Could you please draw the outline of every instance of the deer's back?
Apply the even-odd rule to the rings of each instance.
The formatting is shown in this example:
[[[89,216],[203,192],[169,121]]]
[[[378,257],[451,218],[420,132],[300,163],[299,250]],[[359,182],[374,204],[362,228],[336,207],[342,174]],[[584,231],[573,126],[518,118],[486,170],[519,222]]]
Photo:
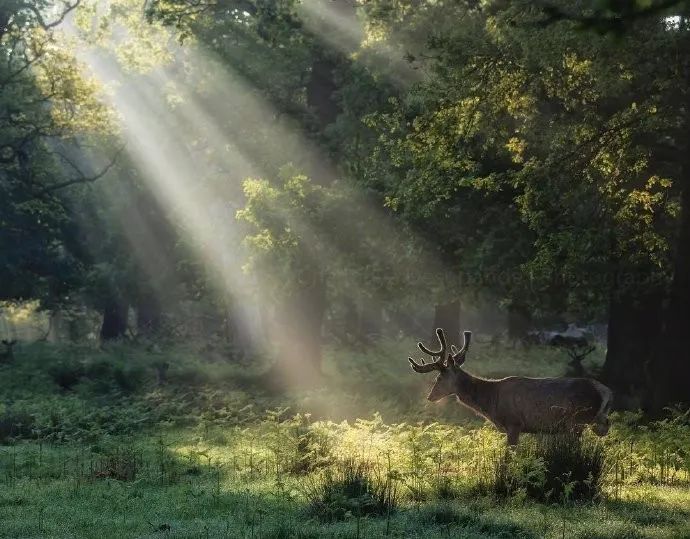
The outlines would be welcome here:
[[[606,398],[605,392],[607,388],[595,381],[584,378],[544,378],[510,377],[497,381],[498,391],[496,420],[504,427],[515,425],[525,432],[540,432],[546,430],[558,430],[565,429],[575,424],[591,423],[599,411]]]

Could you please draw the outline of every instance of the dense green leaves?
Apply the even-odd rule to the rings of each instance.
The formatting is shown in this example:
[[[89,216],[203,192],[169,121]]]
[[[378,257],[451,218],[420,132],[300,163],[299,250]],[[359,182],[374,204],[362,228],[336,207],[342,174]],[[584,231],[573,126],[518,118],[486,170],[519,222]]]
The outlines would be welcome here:
[[[56,44],[54,29],[73,8],[72,4],[58,4],[53,18],[47,18],[48,2],[6,2],[0,10],[0,52],[4,59],[0,65],[0,242],[3,258],[0,267],[0,298],[6,299],[38,297],[50,302],[66,293],[77,281],[81,265],[67,247],[65,236],[73,231],[71,220],[57,189],[64,184],[88,182],[92,179],[71,159],[67,146],[78,137],[85,138],[110,130],[110,115],[97,98],[98,86],[83,77],[72,53]]]
[[[226,241],[234,263],[252,277],[257,296],[295,303],[281,307],[287,312],[314,311],[312,333],[320,335],[323,321],[363,304],[385,305],[389,315],[421,300],[441,304],[488,294],[501,306],[544,320],[611,322],[608,374],[627,354],[645,345],[625,391],[644,384],[643,364],[658,362],[654,346],[636,342],[621,353],[625,334],[640,335],[652,319],[654,338],[675,343],[666,358],[680,355],[681,332],[663,320],[684,319],[688,253],[684,246],[688,163],[688,60],[681,52],[689,47],[687,2],[577,3],[389,1],[345,2],[156,0],[138,12],[131,0],[114,0],[104,5],[85,3],[76,20],[83,40],[103,48],[99,62],[118,61],[119,81],[129,85],[112,103],[139,101],[134,110],[160,117],[159,141],[117,173],[127,181],[121,190],[85,191],[66,200],[59,190],[87,155],[72,145],[110,130],[111,117],[97,99],[98,87],[79,73],[79,65],[66,47],[55,47],[52,22],[42,18],[48,4],[16,2],[2,12],[0,42],[8,59],[0,84],[0,159],[4,194],[2,245],[11,252],[4,266],[6,297],[54,294],[50,288],[67,290],[77,275],[88,276],[79,286],[93,304],[133,303],[156,288],[128,240],[127,208],[141,200],[145,226],[163,227],[165,267],[187,268],[181,281],[168,277],[176,271],[155,271],[178,288],[205,294],[231,273],[219,251]],[[90,228],[97,240],[86,254],[67,240]],[[139,140],[144,124],[132,130],[125,113],[123,136]],[[182,170],[165,169],[175,180],[159,177],[168,154]],[[615,313],[638,313],[623,322]],[[231,217],[239,207],[240,226]]]

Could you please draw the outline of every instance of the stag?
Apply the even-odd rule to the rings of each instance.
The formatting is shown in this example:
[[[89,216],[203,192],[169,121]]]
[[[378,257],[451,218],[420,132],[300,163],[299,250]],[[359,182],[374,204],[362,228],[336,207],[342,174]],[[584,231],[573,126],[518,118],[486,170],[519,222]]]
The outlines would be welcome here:
[[[554,433],[568,431],[580,433],[587,424],[591,425],[594,432],[600,436],[606,435],[609,428],[608,414],[612,403],[612,391],[598,381],[585,378],[537,378],[514,376],[498,379],[486,379],[470,374],[462,368],[470,345],[471,331],[465,331],[463,345],[460,350],[451,344],[451,352],[447,352],[446,338],[443,329],[439,328],[436,333],[440,346],[439,350],[433,351],[418,343],[419,350],[435,359],[432,363],[416,362],[412,357],[408,358],[413,370],[418,373],[439,372],[427,399],[433,403],[449,395],[456,395],[458,401],[493,423],[501,431],[506,433],[508,444],[512,446],[517,444],[521,433]]]

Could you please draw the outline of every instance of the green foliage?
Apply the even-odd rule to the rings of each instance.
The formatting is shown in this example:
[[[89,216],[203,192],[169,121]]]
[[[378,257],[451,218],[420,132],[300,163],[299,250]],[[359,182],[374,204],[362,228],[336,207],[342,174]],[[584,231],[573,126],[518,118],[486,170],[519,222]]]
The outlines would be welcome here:
[[[74,252],[68,248],[73,222],[64,199],[56,190],[62,183],[87,181],[87,175],[63,166],[63,157],[69,154],[69,141],[73,137],[91,138],[93,142],[112,132],[112,115],[99,99],[100,86],[83,75],[73,52],[67,43],[57,47],[54,20],[45,18],[49,2],[33,1],[26,2],[8,2],[1,9],[0,51],[6,59],[0,67],[0,205],[0,248],[4,256],[0,264],[1,299],[38,298],[50,304],[76,286],[83,268]],[[58,19],[69,9],[66,3],[52,12]]]
[[[48,367],[48,372],[53,381],[62,389],[69,390],[73,388],[80,380],[83,374],[83,368],[81,364],[58,363]]]
[[[494,494],[500,496],[516,497],[525,496],[543,502],[566,504],[573,502],[585,502],[596,501],[602,496],[607,469],[606,454],[603,444],[589,436],[566,435],[541,436],[521,443],[515,451],[508,450],[496,458],[493,479],[488,488]]]
[[[335,521],[353,517],[357,518],[376,515],[381,516],[395,511],[397,503],[396,492],[391,480],[377,477],[366,463],[357,462],[353,459],[345,459],[326,469],[321,478],[317,479],[307,488],[306,495],[308,503],[308,511],[310,515],[325,521]]]
[[[324,242],[315,242],[310,232],[321,223],[327,191],[289,167],[284,169],[275,187],[265,180],[247,180],[243,186],[247,203],[246,207],[237,213],[238,219],[249,223],[255,233],[246,237],[251,255],[246,271],[262,275],[261,283],[286,296],[308,284],[320,270],[319,263],[327,258]]]
[[[667,409],[665,416],[652,421],[645,421],[643,414],[629,412],[620,414],[609,439],[617,485],[638,481],[651,481],[663,484],[672,484],[677,481],[683,473],[687,474],[690,469],[690,456],[687,451],[690,440],[690,423],[688,419],[688,410],[676,409]]]
[[[29,413],[19,410],[15,410],[9,407],[3,407],[0,416],[0,443],[5,443],[9,440],[17,438],[31,438],[33,434],[34,417]]]
[[[413,389],[395,381],[405,379],[406,370],[394,373],[402,351],[393,342],[369,352],[380,360],[375,369],[394,370],[390,380],[356,410],[370,418],[335,422],[321,415],[308,390],[302,395],[262,395],[259,387],[247,394],[237,386],[247,384],[246,367],[207,363],[193,347],[151,351],[122,343],[102,350],[79,346],[59,347],[41,343],[23,346],[14,364],[1,366],[0,391],[9,403],[0,409],[0,502],[9,536],[21,536],[29,527],[50,535],[96,537],[84,522],[97,520],[123,536],[150,533],[157,529],[192,535],[207,527],[209,538],[250,535],[320,537],[325,535],[370,537],[463,534],[475,537],[561,538],[565,518],[566,531],[576,537],[644,537],[659,533],[677,537],[687,533],[687,470],[664,468],[665,487],[658,487],[664,450],[668,457],[672,437],[685,434],[686,416],[680,413],[645,424],[641,417],[614,417],[611,434],[600,443],[586,433],[582,440],[524,436],[505,462],[505,436],[490,426],[479,427],[466,417],[454,402],[446,410],[420,410],[424,388]],[[531,359],[541,368],[555,360],[538,349],[516,356],[477,344],[483,372],[529,372]],[[341,385],[350,365],[358,370],[352,376],[360,381],[369,357],[339,349],[333,366],[343,367],[326,388],[330,401],[343,400],[357,385]],[[150,367],[164,355],[173,371],[196,372],[199,385],[190,390],[182,376],[158,387]],[[50,381],[49,365],[81,365],[79,381],[67,392]],[[118,387],[113,374],[120,365],[142,368],[148,375],[128,394]],[[395,423],[370,413],[377,408],[410,401]],[[503,497],[486,496],[503,465]],[[630,441],[639,457],[628,477]],[[449,418],[437,423],[418,421],[423,417]],[[585,502],[596,486],[596,504]],[[613,464],[600,468],[603,453]],[[626,468],[626,479],[620,482],[620,466]]]
[[[430,79],[365,120],[380,135],[369,162],[368,181],[382,191],[389,206],[417,227],[429,231],[452,258],[462,276],[482,276],[477,282],[516,302],[527,304],[538,314],[568,310],[590,318],[604,315],[611,290],[638,293],[640,279],[656,287],[668,281],[677,215],[679,169],[673,171],[655,157],[650,145],[672,126],[673,109],[662,106],[676,99],[649,83],[667,80],[668,72],[656,60],[668,44],[685,42],[687,32],[661,32],[655,24],[640,24],[621,42],[575,30],[571,24],[540,25],[538,11],[530,2],[500,3],[480,7],[440,4],[427,7],[428,12],[420,16],[411,3],[374,2],[366,9],[375,22],[391,32],[428,29],[429,20],[463,21],[451,28],[442,26],[425,34],[433,59],[426,63]],[[651,42],[660,48],[648,53],[651,64],[640,63],[638,42]]]
[[[93,479],[113,479],[119,481],[132,481],[136,480],[141,460],[141,456],[132,448],[126,447],[122,449],[117,448],[98,457],[95,462],[90,463],[91,474]]]

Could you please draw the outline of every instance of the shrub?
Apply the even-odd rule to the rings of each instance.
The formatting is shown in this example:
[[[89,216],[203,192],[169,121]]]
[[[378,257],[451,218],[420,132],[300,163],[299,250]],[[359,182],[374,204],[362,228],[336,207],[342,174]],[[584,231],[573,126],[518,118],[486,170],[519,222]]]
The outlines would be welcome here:
[[[331,458],[331,449],[328,437],[324,432],[308,422],[307,418],[302,415],[298,415],[293,418],[285,422],[291,429],[292,433],[296,440],[295,446],[294,457],[290,459],[289,473],[299,475],[313,472],[323,467],[329,463]]]
[[[127,393],[133,392],[142,386],[146,376],[145,369],[140,365],[124,365],[108,360],[100,360],[92,362],[81,363],[75,362],[62,362],[52,365],[48,371],[53,381],[64,390],[72,390],[79,382],[88,382],[89,390],[97,394],[106,394],[114,390],[118,390]]]
[[[330,468],[325,470],[320,480],[313,483],[307,488],[306,495],[308,502],[308,511],[310,515],[324,521],[337,521],[353,516],[357,517],[375,515],[384,515],[393,511],[396,506],[396,492],[391,481],[385,481],[374,474],[369,466],[364,463],[357,463],[352,459],[347,459],[335,466],[335,471]]]
[[[89,381],[91,390],[98,394],[104,394],[109,392],[112,388],[112,383],[114,366],[110,362],[101,360],[85,365],[83,374],[83,378]]]
[[[114,382],[117,388],[126,393],[130,393],[135,391],[141,387],[145,381],[146,375],[144,368],[139,365],[133,365],[126,367],[116,366],[112,372]]]
[[[456,483],[448,476],[440,476],[433,481],[431,485],[432,489],[433,497],[440,500],[451,500],[460,497],[461,493]]]
[[[519,446],[514,450],[508,449],[494,461],[493,476],[489,491],[500,497],[523,495],[542,502],[593,501],[601,496],[605,471],[605,447],[598,441],[590,437],[573,434],[560,434],[538,436],[532,439],[524,438]]]
[[[48,370],[49,376],[58,386],[64,390],[71,390],[81,379],[84,374],[84,371],[82,365],[77,363],[66,363],[63,362],[52,365]]]
[[[442,503],[440,504],[434,504],[425,506],[420,513],[420,520],[426,524],[441,525],[458,524],[464,520],[454,506],[448,503]],[[463,524],[472,524],[475,522],[463,522]]]
[[[34,417],[26,412],[7,409],[0,414],[0,443],[4,443],[11,438],[25,438],[30,437],[33,433]]]
[[[111,452],[103,456],[95,463],[92,474],[94,478],[106,479],[104,478],[115,479],[121,481],[135,481],[140,467],[140,458],[135,451],[129,448]]]

